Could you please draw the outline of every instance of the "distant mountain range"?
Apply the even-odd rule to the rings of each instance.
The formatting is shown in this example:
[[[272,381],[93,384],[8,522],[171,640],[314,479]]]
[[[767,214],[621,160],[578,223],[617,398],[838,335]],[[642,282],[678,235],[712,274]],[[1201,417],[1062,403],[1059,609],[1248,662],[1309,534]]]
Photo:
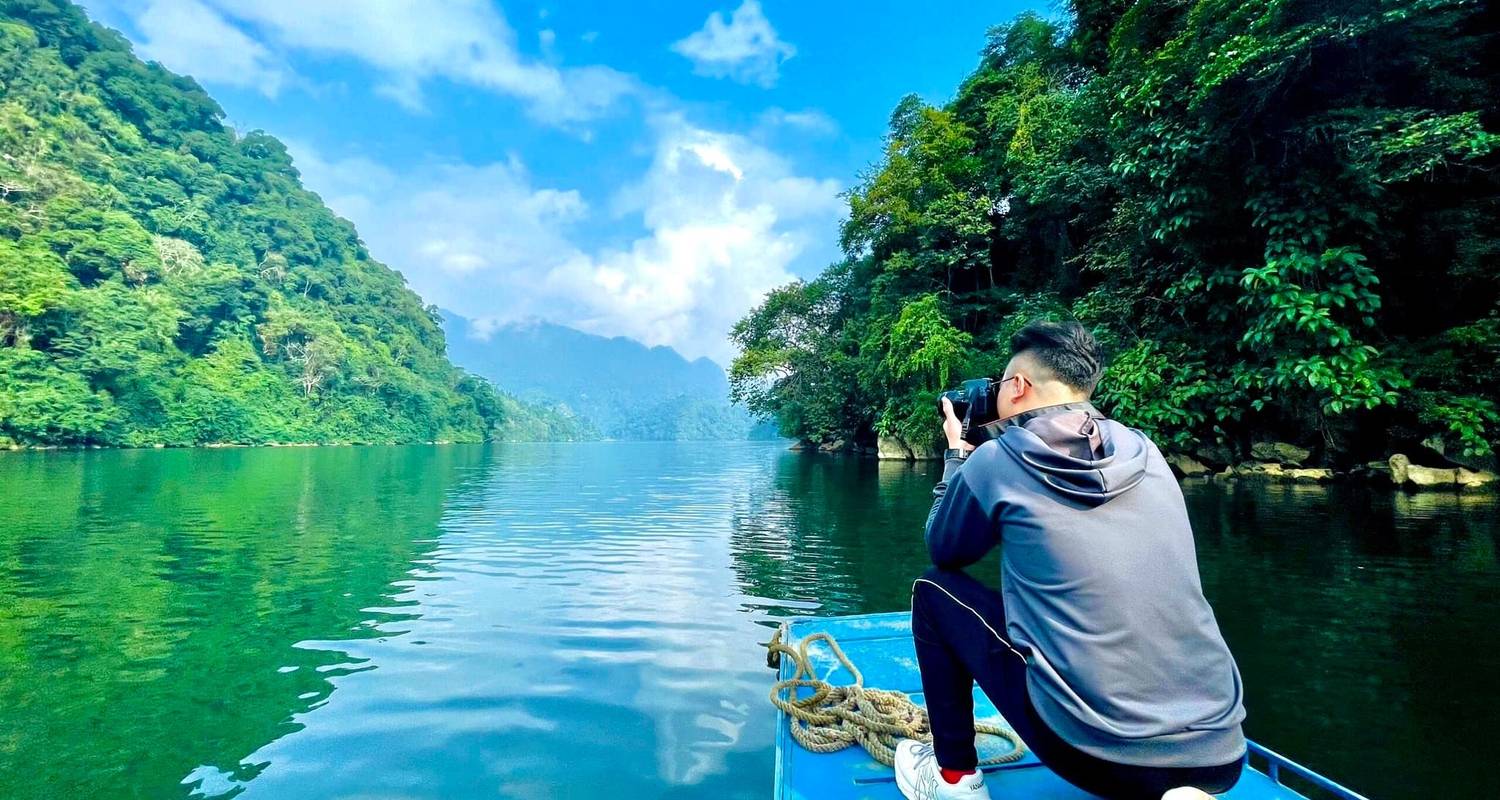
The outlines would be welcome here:
[[[650,347],[626,337],[603,337],[545,321],[508,324],[480,335],[471,321],[445,310],[442,314],[450,358],[456,364],[524,400],[564,409],[585,418],[606,438],[641,440],[719,440],[776,437],[774,427],[756,422],[746,411],[729,403],[727,375],[719,365],[705,357],[690,361],[667,346]]]

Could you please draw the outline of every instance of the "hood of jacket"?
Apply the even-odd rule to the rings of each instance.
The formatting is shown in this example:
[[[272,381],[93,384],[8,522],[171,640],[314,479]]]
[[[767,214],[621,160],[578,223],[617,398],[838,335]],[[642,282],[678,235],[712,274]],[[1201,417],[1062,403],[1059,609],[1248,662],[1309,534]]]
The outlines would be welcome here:
[[[1146,475],[1150,446],[1143,434],[1104,417],[1089,402],[1042,407],[1005,420],[999,442],[1022,466],[1054,491],[1074,501],[1090,505],[1100,505],[1136,487]]]

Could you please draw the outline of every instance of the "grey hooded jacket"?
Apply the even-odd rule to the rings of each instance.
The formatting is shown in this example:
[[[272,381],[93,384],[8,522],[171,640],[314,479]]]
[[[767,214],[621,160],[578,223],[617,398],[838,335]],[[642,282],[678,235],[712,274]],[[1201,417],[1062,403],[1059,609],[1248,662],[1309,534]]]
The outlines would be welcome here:
[[[1006,609],[1008,636],[1029,655],[1028,690],[1038,714],[1060,737],[1082,751],[1116,763],[1163,767],[1201,767],[1230,763],[1245,754],[1241,678],[1202,591],[1192,533],[1180,487],[1156,446],[1142,433],[1103,417],[1088,403],[1042,408],[1011,420],[998,439],[984,443],[965,460],[949,459],[927,524],[926,539],[933,563],[942,568],[964,568],[1001,545],[1001,587]]]

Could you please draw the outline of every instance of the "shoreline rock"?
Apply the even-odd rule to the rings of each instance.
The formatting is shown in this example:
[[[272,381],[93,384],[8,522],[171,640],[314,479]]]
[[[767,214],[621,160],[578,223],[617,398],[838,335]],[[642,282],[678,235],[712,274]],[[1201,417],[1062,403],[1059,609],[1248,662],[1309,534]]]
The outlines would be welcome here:
[[[1483,488],[1500,483],[1500,476],[1492,472],[1470,470],[1464,467],[1436,468],[1413,464],[1408,456],[1397,452],[1389,458],[1390,481],[1395,488],[1425,490],[1458,490]]]
[[[1248,460],[1233,459],[1234,448],[1221,443],[1205,444],[1183,450],[1163,451],[1164,457],[1178,480],[1195,479],[1217,481],[1255,480],[1287,484],[1324,485],[1346,480],[1395,489],[1500,492],[1500,475],[1494,471],[1470,469],[1462,466],[1430,467],[1413,464],[1408,456],[1397,453],[1383,461],[1373,461],[1344,470],[1310,465],[1313,461],[1313,449],[1282,441],[1264,440],[1252,443]],[[846,452],[883,461],[917,462],[941,459],[938,452],[927,453],[911,446],[897,436],[879,436],[873,445],[851,446],[843,439],[819,445],[805,440],[791,444],[790,450],[827,453]]]
[[[1287,483],[1319,484],[1332,482],[1341,476],[1332,469],[1322,468],[1287,467],[1277,463],[1255,462],[1246,462],[1227,468],[1214,477],[1220,480],[1230,480],[1238,478],[1261,479]]]
[[[1494,453],[1484,456],[1468,456],[1461,453],[1452,452],[1441,437],[1435,435],[1423,440],[1420,444],[1431,455],[1435,456],[1440,462],[1452,467],[1463,468],[1475,473],[1492,472],[1500,472],[1500,453]]]
[[[1186,478],[1206,476],[1212,475],[1213,471],[1208,466],[1189,455],[1173,453],[1166,456],[1165,460],[1179,478]]]
[[[896,460],[915,461],[915,456],[911,449],[899,437],[891,436],[881,436],[877,438],[875,457],[882,460]]]
[[[1259,441],[1252,443],[1250,456],[1254,461],[1301,467],[1305,465],[1311,457],[1311,451],[1306,448],[1280,441]]]
[[[1197,446],[1192,452],[1192,457],[1212,470],[1221,470],[1234,464],[1236,460],[1232,451],[1227,445],[1215,443]]]

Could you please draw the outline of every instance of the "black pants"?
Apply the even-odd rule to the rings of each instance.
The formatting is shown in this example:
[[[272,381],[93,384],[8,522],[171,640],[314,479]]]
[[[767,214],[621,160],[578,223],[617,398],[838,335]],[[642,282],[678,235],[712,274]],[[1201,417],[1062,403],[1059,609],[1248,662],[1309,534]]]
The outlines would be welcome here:
[[[1078,750],[1061,739],[1038,716],[1027,693],[1027,658],[1007,640],[1003,596],[961,571],[931,569],[913,584],[912,627],[938,764],[947,769],[963,770],[976,768],[972,686],[976,682],[1028,747],[1046,766],[1072,785],[1109,800],[1157,800],[1168,789],[1189,785],[1214,794],[1229,790],[1239,778],[1244,761],[1204,768],[1166,768],[1137,766],[1109,762]]]

